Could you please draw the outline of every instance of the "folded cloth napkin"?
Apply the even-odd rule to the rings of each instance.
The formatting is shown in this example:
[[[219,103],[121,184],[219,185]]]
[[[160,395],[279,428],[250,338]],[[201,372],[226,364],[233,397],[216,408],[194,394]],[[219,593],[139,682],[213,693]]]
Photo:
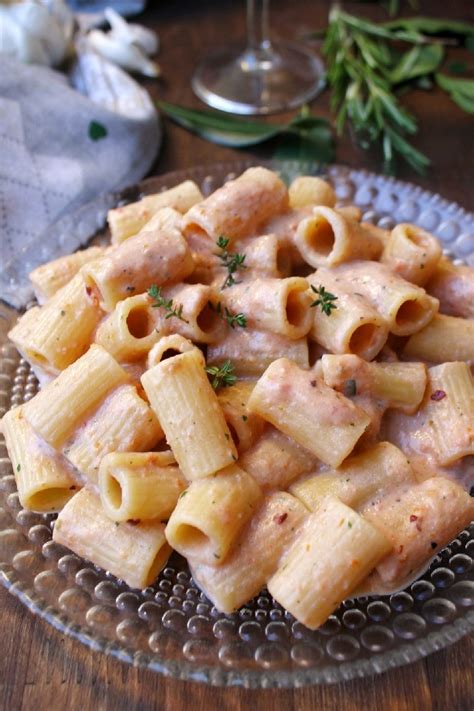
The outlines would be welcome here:
[[[24,306],[32,295],[27,274],[41,263],[73,251],[83,244],[104,224],[107,211],[117,198],[111,193],[140,180],[150,169],[160,144],[160,130],[158,116],[149,95],[127,74],[92,52],[85,50],[79,53],[77,62],[69,78],[49,68],[22,64],[12,59],[0,56],[0,250],[2,265],[0,276],[0,298],[17,308]]]

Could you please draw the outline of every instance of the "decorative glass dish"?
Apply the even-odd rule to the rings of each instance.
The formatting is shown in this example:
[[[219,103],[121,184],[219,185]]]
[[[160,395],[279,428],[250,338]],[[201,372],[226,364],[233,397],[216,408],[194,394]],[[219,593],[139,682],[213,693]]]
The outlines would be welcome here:
[[[416,660],[455,641],[474,628],[473,524],[435,557],[426,573],[402,592],[345,602],[318,631],[309,631],[273,601],[266,590],[233,615],[220,614],[194,584],[185,561],[175,553],[153,586],[141,591],[133,590],[110,574],[81,559],[51,540],[55,516],[37,514],[21,509],[11,466],[2,437],[0,443],[0,581],[33,612],[39,614],[58,630],[72,636],[93,649],[110,654],[123,661],[172,676],[217,685],[241,685],[247,687],[291,687],[340,681],[372,674]],[[335,165],[323,170],[317,164],[290,163],[268,164],[288,180],[298,174],[322,174],[331,180],[341,203],[361,206],[364,219],[389,229],[397,222],[412,222],[438,235],[451,255],[474,265],[474,217],[455,204],[407,183]],[[37,380],[6,336],[18,313],[0,303],[0,413],[31,398],[37,390]],[[137,187],[114,197],[115,204],[170,187],[185,179],[194,179],[206,195],[257,161],[243,161],[181,171],[146,180]]]

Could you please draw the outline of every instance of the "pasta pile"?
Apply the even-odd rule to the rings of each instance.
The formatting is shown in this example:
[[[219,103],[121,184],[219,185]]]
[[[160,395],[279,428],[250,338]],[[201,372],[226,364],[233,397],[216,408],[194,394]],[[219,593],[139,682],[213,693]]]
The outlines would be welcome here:
[[[390,232],[361,221],[359,208],[338,205],[331,185],[317,177],[300,176],[287,188],[275,172],[256,166],[205,198],[192,181],[109,212],[111,246],[90,248],[39,267],[30,275],[39,304],[24,314],[8,335],[43,383],[38,395],[5,415],[2,424],[22,506],[40,512],[58,512],[53,539],[139,589],[152,584],[173,550],[187,558],[194,580],[221,612],[235,611],[267,586],[273,597],[303,624],[316,629],[347,596],[398,589],[420,572],[434,554],[474,518],[468,480],[474,447],[474,389],[470,366],[474,359],[474,270],[447,260],[436,237],[411,224],[399,224]]]

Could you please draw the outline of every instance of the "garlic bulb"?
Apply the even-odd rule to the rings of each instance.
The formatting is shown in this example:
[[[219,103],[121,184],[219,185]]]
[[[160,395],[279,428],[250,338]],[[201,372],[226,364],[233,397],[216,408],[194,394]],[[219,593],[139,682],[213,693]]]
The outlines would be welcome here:
[[[62,0],[28,0],[0,7],[0,53],[16,58],[25,63],[35,63],[50,66],[56,66],[60,64],[70,51],[72,37],[74,29],[74,16]]]

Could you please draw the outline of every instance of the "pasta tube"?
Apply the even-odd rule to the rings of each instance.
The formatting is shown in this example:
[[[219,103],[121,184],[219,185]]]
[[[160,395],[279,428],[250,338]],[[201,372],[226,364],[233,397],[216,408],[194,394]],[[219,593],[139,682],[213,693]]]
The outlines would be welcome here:
[[[291,208],[298,208],[308,206],[326,206],[332,208],[336,205],[336,195],[332,187],[327,181],[315,176],[299,176],[292,181],[289,188],[289,203]]]
[[[85,285],[81,275],[77,274],[70,282],[63,287],[42,307],[26,312],[8,334],[10,339],[26,359],[33,365],[39,366],[48,372],[55,373],[63,370],[86,352],[89,347],[95,329],[102,315],[100,310],[86,294]]]
[[[271,363],[283,355],[303,368],[309,368],[308,344],[306,338],[294,340],[279,334],[266,331],[258,331],[248,327],[230,330],[224,340],[219,343],[209,346],[207,350],[207,361],[210,365],[230,360],[234,366],[234,372],[240,376],[259,377]]]
[[[362,409],[356,406],[347,398],[331,389],[309,371],[304,371],[287,359],[279,359],[272,364],[258,381],[248,401],[248,407],[307,449],[326,464],[336,467],[348,456],[370,423],[370,418]]]
[[[4,417],[1,424],[16,481],[20,502],[24,508],[43,513],[58,512],[74,494],[78,487],[74,478],[72,469],[61,455],[46,444],[33,430],[23,415],[23,408],[20,406],[8,412]]]
[[[167,285],[181,281],[193,271],[194,263],[187,244],[178,230],[171,228],[160,231],[145,231],[127,240],[99,259],[86,265],[81,269],[88,292],[98,300],[103,309],[110,312],[119,301],[129,296],[145,292],[152,284]]]
[[[72,279],[83,265],[103,255],[106,249],[105,247],[94,246],[59,258],[41,265],[32,271],[29,275],[30,281],[33,287],[35,295],[40,305],[45,303],[49,299]]]
[[[169,517],[176,505],[179,496],[186,486],[186,482],[175,463],[171,452],[148,452],[144,453],[112,452],[102,458],[99,469],[99,491],[102,505],[107,516],[115,521],[139,520],[140,521],[152,519],[165,520]]]
[[[204,368],[204,359],[200,351],[194,349],[163,361],[144,373],[141,380],[149,400],[163,428],[167,440],[186,479],[191,480],[210,475],[232,463],[237,460],[237,452],[216,395],[207,378]]]
[[[165,532],[168,541],[172,547],[186,557],[210,565],[218,565],[222,564],[241,529],[254,512],[261,497],[261,491],[258,485],[249,474],[236,465],[232,465],[210,477],[192,482],[180,498],[168,522]]]
[[[142,294],[130,297],[118,302],[113,311],[99,326],[95,335],[95,341],[109,352],[119,361],[134,361],[144,357],[161,336],[155,327],[155,320],[151,305],[151,301],[147,294]]]
[[[239,463],[257,482],[265,490],[272,489],[285,490],[292,481],[298,477],[318,469],[319,463],[315,456],[292,439],[268,424],[266,429],[253,445],[240,456]]]
[[[317,511],[328,495],[337,497],[347,506],[358,510],[368,501],[377,500],[388,491],[399,485],[416,482],[415,476],[407,459],[401,450],[388,442],[381,442],[359,454],[349,458],[337,469],[327,472],[318,473],[298,480],[292,483],[289,490],[296,497],[311,511]]]
[[[232,386],[221,389],[218,393],[218,400],[221,407],[230,432],[239,454],[249,449],[257,438],[261,435],[265,426],[264,420],[250,411],[247,406],[247,402],[253,389],[253,383],[245,382],[240,382]]]
[[[173,334],[161,337],[157,343],[153,347],[148,354],[147,359],[147,369],[151,369],[151,368],[167,358],[192,350],[196,347],[191,341],[178,334]]]
[[[360,259],[377,259],[382,252],[383,247],[379,239],[359,225],[356,221],[347,218],[336,210],[326,207],[315,207],[312,215],[301,221],[295,234],[294,242],[305,262],[316,268],[324,266],[334,266],[349,261]]]
[[[301,338],[307,334],[311,326],[312,316],[309,309],[312,297],[307,293],[308,285],[306,280],[300,277],[290,277],[283,279],[260,279],[235,285],[225,291],[223,295],[226,304],[231,311],[236,313],[243,312],[246,316],[248,326],[261,330],[268,330],[295,340]]]
[[[109,519],[102,508],[98,496],[84,488],[72,498],[60,513],[54,527],[53,534],[54,541],[70,549],[79,556],[85,558],[123,580],[132,588],[142,589],[152,584],[167,561],[171,551],[164,534],[165,524],[156,521],[136,524],[126,523],[119,524]]]
[[[474,268],[466,265],[455,265],[446,258],[442,258],[438,263],[434,272],[426,287],[428,293],[440,301],[440,312],[447,315],[465,318],[474,318]]]
[[[82,423],[90,410],[100,402],[108,393],[119,385],[127,382],[128,376],[109,353],[98,345],[92,345],[84,355],[66,369],[53,381],[48,384],[29,401],[24,405],[24,414],[26,418],[39,435],[55,448],[59,448],[64,442]]]
[[[354,355],[344,355],[340,356],[325,354],[321,360],[323,379],[327,385],[345,393],[350,391],[351,395],[361,395],[368,394],[384,402],[387,407],[399,409],[410,414],[415,413],[422,401],[425,391],[427,380],[427,372],[425,363],[386,362],[375,362],[369,363]]]
[[[468,361],[474,364],[474,321],[456,317],[437,314],[423,329],[413,334],[407,342],[403,351],[404,357],[424,359],[432,363],[442,363],[448,361]]]
[[[163,298],[172,299],[174,307],[180,309],[180,317],[169,318],[162,309],[156,309],[155,320],[158,331],[163,335],[171,332],[178,333],[184,337],[200,343],[213,343],[221,339],[226,331],[226,324],[218,305],[219,301],[216,292],[209,286],[201,284],[181,284],[163,290]]]
[[[76,429],[70,438],[64,443],[63,452],[70,462],[92,483],[97,484],[100,461],[109,452],[138,452],[151,450],[163,438],[163,431],[148,403],[139,396],[134,385],[125,384],[118,387],[101,402],[96,410],[89,413],[84,423]]]
[[[408,224],[399,224],[392,231],[380,260],[396,273],[408,281],[423,287],[434,272],[442,254],[440,242],[433,235],[414,225]]]
[[[151,219],[157,212],[164,208],[172,208],[183,214],[197,203],[203,199],[202,193],[194,182],[189,180],[163,192],[146,196],[137,202],[113,209],[108,212],[108,222],[111,234],[112,244],[117,244],[138,233]]]
[[[421,567],[432,555],[450,542],[462,529],[470,524],[474,517],[474,500],[458,485],[443,477],[434,477],[426,480],[419,484],[394,489],[373,505],[366,506],[363,510],[364,517],[388,539],[392,546],[392,552],[377,565],[377,571],[383,582],[401,584]]]
[[[318,307],[313,307],[311,311],[313,320],[309,336],[332,353],[352,353],[368,360],[372,360],[380,351],[384,345],[388,336],[388,327],[381,315],[363,295],[354,292],[354,288],[336,276],[331,271],[322,268],[307,277],[308,281],[314,288],[320,290],[323,286],[326,292],[336,295],[335,306],[329,316]],[[317,296],[312,292],[315,301]]]
[[[280,560],[286,549],[297,533],[299,527],[307,514],[305,507],[288,493],[278,491],[266,495],[238,539],[237,543],[220,566],[212,566],[200,563],[191,558],[189,562],[193,579],[219,611],[229,614],[256,596],[276,569]]]
[[[317,512],[309,515],[285,556],[282,563],[268,582],[268,589],[272,596],[302,623],[311,629],[316,629],[352,592],[390,550],[391,546],[386,537],[367,521],[335,498],[328,497]]]
[[[228,182],[222,187],[211,194],[208,198],[192,207],[185,216],[183,229],[185,236],[199,235],[213,243],[221,235],[234,239],[252,235],[262,223],[273,215],[283,212],[288,207],[288,194],[285,186],[276,173],[261,167],[248,169],[236,179]]]
[[[258,277],[266,278],[279,278],[288,277],[291,272],[292,262],[291,251],[287,245],[275,234],[267,234],[257,237],[253,237],[235,242],[233,249],[236,253],[245,254],[245,262],[246,270],[241,272],[240,278],[245,281],[254,279]]]
[[[373,262],[356,261],[349,264],[339,266],[335,271],[336,275],[349,284],[359,293],[369,301],[387,323],[390,331],[399,336],[406,336],[416,332],[428,324],[438,310],[439,302],[428,294],[421,288],[406,281],[394,273],[385,265]]]

